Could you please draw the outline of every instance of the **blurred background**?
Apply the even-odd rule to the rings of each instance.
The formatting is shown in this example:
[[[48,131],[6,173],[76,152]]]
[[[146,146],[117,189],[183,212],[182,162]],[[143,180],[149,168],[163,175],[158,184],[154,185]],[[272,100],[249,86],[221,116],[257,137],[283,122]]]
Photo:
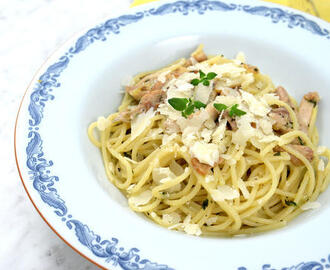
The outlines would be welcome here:
[[[133,3],[129,0],[8,0],[0,0],[0,140],[0,164],[2,172],[0,194],[0,269],[26,270],[53,269],[65,270],[70,269],[84,270],[97,268],[72,250],[60,239],[56,236],[40,217],[26,195],[17,172],[13,151],[13,140],[15,120],[20,101],[30,81],[37,70],[52,52],[75,33],[106,18],[125,11],[132,5],[137,5],[151,0],[137,0]],[[299,9],[330,21],[330,0],[268,0]]]

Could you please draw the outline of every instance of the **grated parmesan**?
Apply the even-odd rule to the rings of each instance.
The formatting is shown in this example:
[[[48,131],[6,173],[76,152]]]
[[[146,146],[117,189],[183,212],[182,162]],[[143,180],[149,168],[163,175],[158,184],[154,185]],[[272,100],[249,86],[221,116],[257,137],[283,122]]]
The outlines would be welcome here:
[[[147,111],[148,112],[138,114],[132,121],[131,126],[131,140],[133,140],[137,137],[151,124],[151,120],[154,116],[155,114],[155,110],[154,112],[152,108]]]
[[[190,152],[192,156],[196,158],[202,163],[208,164],[213,167],[215,163],[219,160],[219,153],[218,146],[215,144],[208,143],[196,141],[190,149]]]
[[[322,206],[321,205],[319,202],[315,201],[313,202],[307,202],[303,205],[300,208],[305,211],[307,210],[316,209]]]
[[[181,222],[181,218],[180,214],[176,213],[177,212],[173,212],[169,214],[163,214],[162,219],[165,222],[172,225],[177,224]]]
[[[222,185],[224,186],[220,186],[216,189],[211,190],[210,192],[213,199],[215,201],[219,202],[227,200],[232,200],[239,197],[239,192],[231,187],[227,185]]]
[[[152,192],[149,190],[147,190],[137,195],[131,196],[128,200],[129,204],[132,204],[136,206],[144,205],[148,203],[152,198]]]
[[[98,116],[97,123],[97,127],[100,131],[104,131],[106,128],[110,126],[110,120],[105,118],[106,117],[101,116],[99,118]]]

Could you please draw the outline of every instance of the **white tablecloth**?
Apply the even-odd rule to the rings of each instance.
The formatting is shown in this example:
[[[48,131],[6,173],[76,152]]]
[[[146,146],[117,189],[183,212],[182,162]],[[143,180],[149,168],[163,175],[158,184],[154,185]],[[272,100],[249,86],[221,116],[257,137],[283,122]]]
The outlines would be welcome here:
[[[17,0],[0,0],[0,151],[1,182],[0,193],[0,269],[24,270],[55,269],[63,270],[68,269],[78,270],[83,269],[96,269],[98,268],[76,253],[61,240],[53,232],[40,217],[25,193],[18,174],[15,163],[13,141],[15,119],[20,101],[27,86],[38,68],[55,49],[75,33],[99,21],[103,18],[111,17],[114,12],[122,12],[129,6],[131,0]]]

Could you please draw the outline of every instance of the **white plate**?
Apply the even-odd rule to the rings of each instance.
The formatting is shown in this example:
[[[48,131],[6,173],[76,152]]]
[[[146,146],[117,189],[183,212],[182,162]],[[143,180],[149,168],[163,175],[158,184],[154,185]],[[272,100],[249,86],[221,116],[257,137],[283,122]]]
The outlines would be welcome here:
[[[130,10],[124,15],[107,21],[72,39],[52,56],[40,70],[27,91],[19,112],[16,130],[16,154],[19,171],[27,192],[39,213],[58,235],[77,251],[103,268],[132,270],[137,269],[274,269],[322,269],[329,267],[330,239],[329,229],[330,219],[330,189],[318,199],[323,204],[320,209],[304,213],[283,229],[248,237],[220,238],[194,237],[162,228],[129,210],[125,197],[106,180],[100,153],[87,139],[87,126],[98,117],[115,111],[121,100],[120,85],[123,78],[141,71],[158,68],[182,56],[186,56],[200,43],[204,43],[206,52],[210,54],[221,53],[231,58],[239,51],[244,51],[248,58],[248,62],[258,66],[262,72],[270,75],[276,85],[284,85],[298,100],[306,91],[317,90],[322,95],[318,125],[320,129],[321,144],[329,145],[330,128],[327,124],[330,108],[326,103],[330,101],[330,28],[328,23],[300,12],[264,2],[238,1],[201,1],[158,2]]]

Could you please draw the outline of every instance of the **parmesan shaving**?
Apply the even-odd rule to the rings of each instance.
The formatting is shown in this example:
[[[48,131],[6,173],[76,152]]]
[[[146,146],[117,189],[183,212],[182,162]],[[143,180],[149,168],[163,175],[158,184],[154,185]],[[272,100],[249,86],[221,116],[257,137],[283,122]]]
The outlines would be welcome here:
[[[222,185],[224,186],[220,186],[216,189],[211,190],[210,192],[212,197],[214,201],[221,202],[227,200],[232,200],[239,197],[239,192],[236,190],[227,185]]]
[[[305,211],[308,210],[316,209],[322,206],[321,205],[319,202],[315,201],[313,202],[307,202],[303,205],[300,208]]]
[[[152,192],[150,190],[146,190],[139,194],[134,196],[131,196],[128,200],[129,204],[133,204],[135,206],[145,205],[146,204],[151,200],[152,196]]]

